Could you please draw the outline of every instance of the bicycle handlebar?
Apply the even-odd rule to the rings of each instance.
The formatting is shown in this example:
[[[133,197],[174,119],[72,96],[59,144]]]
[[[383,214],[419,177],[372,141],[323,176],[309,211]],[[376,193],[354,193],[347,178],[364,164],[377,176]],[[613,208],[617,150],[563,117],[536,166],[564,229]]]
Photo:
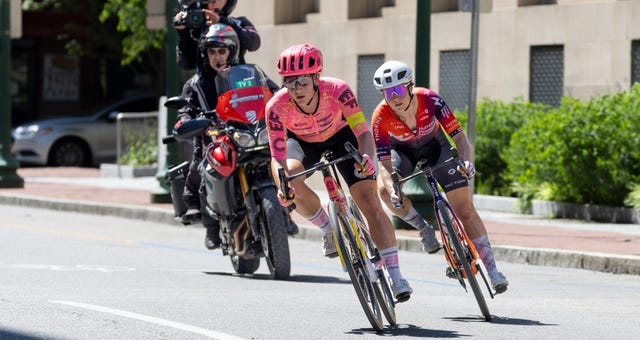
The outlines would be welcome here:
[[[349,159],[355,159],[358,163],[362,163],[362,156],[359,152],[350,142],[347,142],[343,145],[348,152],[349,153],[336,159],[329,161],[319,161],[312,167],[296,174],[289,176],[285,174],[284,168],[278,168],[278,176],[280,180],[280,189],[285,196],[286,197],[291,199],[290,190],[288,183],[293,180],[297,178],[302,176],[306,176],[318,171],[322,170],[333,165]]]
[[[432,172],[435,170],[445,166],[450,162],[454,161],[459,166],[464,169],[464,163],[460,157],[456,149],[452,148],[451,150],[452,156],[440,164],[433,166],[429,166],[425,159],[420,159],[417,164],[421,171],[418,171],[405,178],[401,178],[397,171],[392,171],[391,176],[393,183],[393,189],[395,193],[399,196],[399,205],[393,207],[399,208],[402,204],[402,197],[401,184],[407,181],[423,174],[427,174],[427,176],[432,176]]]

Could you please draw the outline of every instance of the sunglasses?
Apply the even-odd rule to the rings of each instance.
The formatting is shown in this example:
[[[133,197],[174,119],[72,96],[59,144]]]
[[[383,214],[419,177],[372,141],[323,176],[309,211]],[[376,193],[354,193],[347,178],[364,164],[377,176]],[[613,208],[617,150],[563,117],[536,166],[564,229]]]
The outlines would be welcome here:
[[[298,84],[300,87],[305,87],[311,84],[312,82],[311,78],[307,75],[300,75],[302,76],[286,77],[283,79],[284,86],[290,90],[294,90]]]
[[[219,55],[223,56],[227,54],[228,53],[228,49],[224,47],[220,48],[211,48],[207,49],[207,53],[212,56]]]
[[[401,97],[405,95],[408,91],[406,86],[402,84],[398,85],[397,85],[390,88],[384,89],[382,91],[384,95],[385,99],[390,100],[394,98],[394,96],[399,97]]]

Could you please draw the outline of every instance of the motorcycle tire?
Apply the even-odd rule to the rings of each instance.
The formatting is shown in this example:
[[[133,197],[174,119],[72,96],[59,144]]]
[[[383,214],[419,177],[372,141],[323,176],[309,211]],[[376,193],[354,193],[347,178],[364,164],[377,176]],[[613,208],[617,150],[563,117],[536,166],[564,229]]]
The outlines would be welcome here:
[[[262,247],[270,273],[270,278],[278,280],[285,280],[289,278],[291,265],[285,212],[281,207],[277,198],[277,194],[274,187],[268,187],[260,190],[261,213],[259,219]]]

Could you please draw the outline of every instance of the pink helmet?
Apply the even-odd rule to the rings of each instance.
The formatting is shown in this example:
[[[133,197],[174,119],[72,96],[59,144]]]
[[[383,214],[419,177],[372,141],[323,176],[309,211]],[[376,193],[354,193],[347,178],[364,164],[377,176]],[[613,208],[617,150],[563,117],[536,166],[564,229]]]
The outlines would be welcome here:
[[[309,44],[303,44],[299,45],[294,45],[284,50],[281,54],[277,64],[277,69],[280,76],[293,76],[297,75],[318,73],[322,71],[323,67],[323,63],[322,54],[318,48]]]

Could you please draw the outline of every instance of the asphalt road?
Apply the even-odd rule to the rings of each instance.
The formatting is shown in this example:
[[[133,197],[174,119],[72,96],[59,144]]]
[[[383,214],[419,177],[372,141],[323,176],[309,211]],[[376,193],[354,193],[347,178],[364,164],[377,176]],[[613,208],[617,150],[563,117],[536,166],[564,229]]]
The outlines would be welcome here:
[[[640,282],[633,275],[619,275],[575,269],[534,266],[499,262],[500,269],[512,282],[508,292],[488,301],[494,320],[490,323],[484,322],[472,295],[444,275],[444,261],[442,254],[432,255],[401,251],[401,267],[415,290],[411,300],[397,306],[398,326],[381,335],[374,332],[362,312],[347,277],[336,260],[322,258],[319,242],[290,239],[292,258],[292,278],[288,281],[267,280],[264,262],[257,275],[247,277],[234,274],[229,260],[218,251],[207,251],[202,247],[203,229],[191,227],[178,228],[165,224],[111,217],[0,205],[0,241],[0,339],[234,339],[366,339],[390,336],[396,339],[412,339],[418,337],[492,339],[611,339],[636,337],[640,330],[637,318],[640,307]]]

